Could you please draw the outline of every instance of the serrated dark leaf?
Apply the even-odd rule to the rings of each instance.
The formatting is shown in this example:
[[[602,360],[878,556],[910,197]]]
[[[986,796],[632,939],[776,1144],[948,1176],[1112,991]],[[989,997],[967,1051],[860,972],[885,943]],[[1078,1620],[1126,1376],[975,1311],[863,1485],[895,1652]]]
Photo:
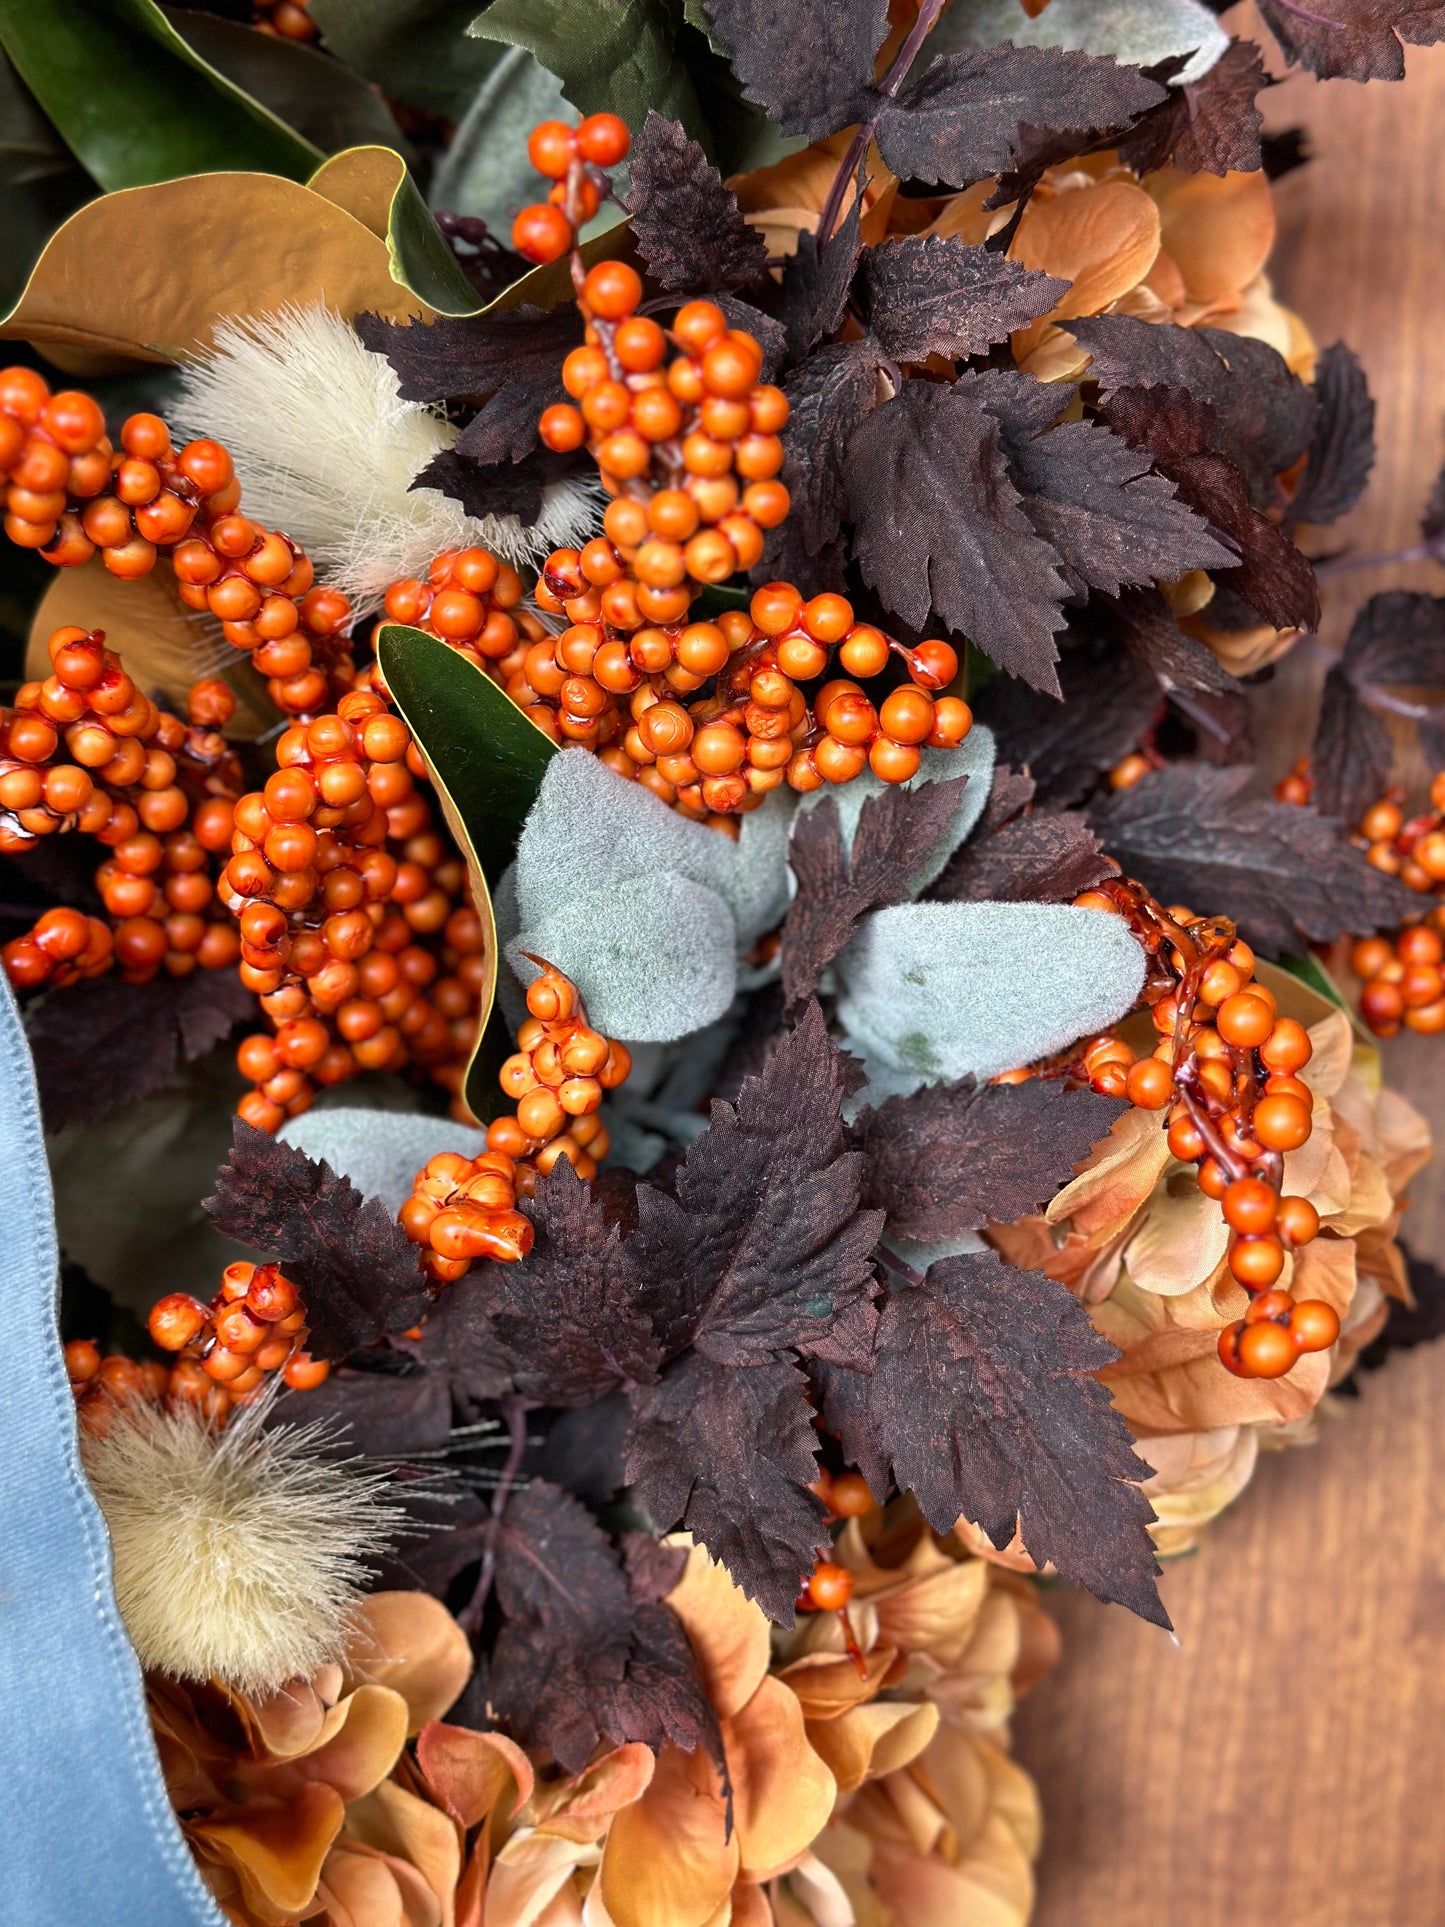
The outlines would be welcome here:
[[[1001,668],[1039,688],[1057,692],[1055,632],[1066,626],[1061,604],[1066,588],[1051,547],[1036,534],[1009,477],[997,419],[974,396],[949,386],[920,380],[906,382],[901,392],[874,410],[853,434],[846,451],[846,484],[854,527],[854,559],[887,606],[920,630],[934,611],[945,627],[965,634]]]
[[[892,789],[864,800],[850,852],[844,848],[837,803],[829,797],[797,818],[789,845],[789,858],[798,886],[781,931],[781,965],[785,1000],[789,1009],[813,994],[824,968],[850,940],[860,918],[871,910],[901,903],[916,893],[917,878],[947,831],[969,780],[967,776]]]
[[[658,1384],[632,1393],[634,1417],[627,1444],[626,1471],[636,1497],[657,1523],[678,1522],[698,1539],[776,1623],[791,1625],[797,1593],[819,1550],[829,1542],[820,1504],[808,1488],[816,1477],[816,1438],[802,1370],[787,1358],[731,1369],[693,1351],[669,1367]]]
[[[621,1536],[620,1548],[633,1600],[641,1604],[658,1604],[680,1581],[688,1560],[687,1548],[678,1544],[664,1544],[642,1531],[628,1531]]]
[[[1038,129],[1060,136],[1123,128],[1164,98],[1164,89],[1137,70],[1108,58],[1051,47],[1017,47],[1007,42],[984,51],[943,55],[878,111],[876,140],[887,164],[902,179],[959,188],[1012,168],[1036,142]],[[1080,140],[1061,142],[1065,153],[1077,152]]]
[[[1026,769],[1036,782],[1039,803],[1070,804],[1085,796],[1101,775],[1137,746],[1161,713],[1161,693],[1155,676],[1141,668],[1095,611],[1081,611],[1063,640],[1059,670],[1062,701],[1016,682],[994,681],[980,693],[975,710],[996,736],[999,755]]]
[[[419,1337],[394,1339],[393,1344],[419,1361],[446,1384],[456,1412],[464,1422],[475,1418],[484,1404],[514,1393],[511,1358],[491,1323],[497,1300],[487,1267],[475,1268],[445,1290],[430,1310]]]
[[[583,325],[576,307],[568,302],[548,311],[526,306],[465,317],[441,317],[431,323],[393,324],[374,314],[361,314],[353,325],[370,351],[385,355],[397,375],[401,398],[411,401],[480,401],[484,405],[458,438],[457,453],[482,465],[522,459],[537,446],[536,420],[547,405],[562,396],[560,365],[568,351],[582,342]]]
[[[1270,85],[1257,44],[1237,39],[1199,80],[1170,86],[1165,100],[1145,114],[1120,144],[1121,159],[1142,175],[1172,163],[1180,172],[1253,172],[1263,165],[1261,142],[1262,117],[1255,103],[1258,93]]]
[[[838,536],[847,504],[844,465],[848,440],[876,401],[878,354],[871,340],[823,347],[798,364],[782,383],[791,410],[783,435],[785,457],[782,478],[790,490],[791,512],[776,534],[794,533],[807,556],[816,556]],[[789,569],[774,572],[789,582],[797,579]]]
[[[887,0],[794,0],[782,7],[773,0],[708,0],[708,13],[716,34],[725,44],[746,98],[763,107],[783,133],[816,140],[865,117],[868,112],[875,58],[888,30]]]
[[[927,1086],[908,1097],[894,1097],[860,1115],[854,1129],[865,1155],[864,1195],[869,1205],[886,1210],[889,1235],[925,1243],[954,1239],[994,1221],[1006,1224],[1046,1204],[1098,1141],[1106,1136],[1119,1113],[1118,1101],[1086,1091],[1068,1091],[1060,1082],[1036,1078],[1014,1085],[979,1084],[968,1078],[950,1085]]]
[[[1174,579],[1191,569],[1232,567],[1234,556],[1211,536],[1205,522],[1178,498],[1175,483],[1152,471],[1149,459],[1097,421],[1065,422],[1041,434],[1015,436],[1003,419],[1003,449],[1011,479],[1023,498],[1024,510],[1040,536],[1054,548],[1079,599],[1091,588],[1116,596],[1123,586]],[[987,407],[991,387],[1010,378],[985,374],[972,377]]]
[[[813,232],[800,231],[796,250],[784,261],[777,315],[785,330],[791,357],[796,358],[809,352],[820,340],[835,333],[841,326],[861,248],[862,171],[860,167],[858,189],[838,226],[820,246]]]
[[[441,451],[417,474],[410,486],[411,490],[433,489],[460,503],[469,516],[479,519],[488,516],[515,516],[525,525],[535,524],[541,513],[544,492],[548,485],[575,471],[574,461],[539,447],[517,462],[502,461],[483,464],[469,459],[454,448]]]
[[[952,859],[928,893],[930,900],[949,902],[1067,902],[1102,879],[1116,873],[1116,866],[1102,853],[1085,817],[1078,813],[1036,810],[1017,815],[992,832],[982,825]]]
[[[1317,402],[1317,418],[1305,468],[1289,506],[1289,521],[1319,525],[1332,524],[1356,505],[1363,493],[1375,460],[1375,407],[1359,357],[1341,340],[1326,348],[1318,361],[1313,384]]]
[[[242,1243],[273,1254],[299,1288],[306,1307],[310,1350],[319,1357],[338,1360],[388,1331],[408,1328],[427,1308],[429,1299],[416,1250],[380,1199],[364,1197],[343,1175],[237,1118],[230,1161],[218,1170],[216,1194],[202,1202],[218,1230]]]
[[[256,1012],[256,997],[244,988],[234,970],[197,970],[183,978],[160,976],[143,985],[127,984],[111,974],[52,991],[27,1015],[26,1030],[34,1060],[45,1129],[96,1121],[118,1105],[138,1100],[163,1087],[179,1065],[199,1059]]]
[[[1101,613],[1107,615],[1134,661],[1154,675],[1162,690],[1171,694],[1181,691],[1219,695],[1236,693],[1240,686],[1206,645],[1183,632],[1163,596],[1153,589],[1133,589],[1100,604]]]
[[[1164,386],[1186,391],[1196,404],[1208,405],[1198,416],[1209,437],[1199,446],[1227,457],[1246,477],[1254,505],[1262,510],[1277,505],[1275,478],[1293,466],[1310,447],[1316,428],[1317,403],[1313,389],[1292,373],[1278,352],[1264,342],[1219,330],[1146,323],[1125,315],[1071,319],[1068,329],[1092,356],[1087,375],[1105,400],[1120,388]]]
[[[415,1454],[432,1453],[446,1444],[452,1426],[452,1404],[445,1376],[425,1370],[386,1371],[360,1370],[343,1367],[332,1371],[322,1385],[306,1392],[290,1394],[273,1408],[275,1423],[327,1421],[336,1426],[339,1456],[362,1454],[371,1459],[404,1460]]]
[[[614,1393],[590,1406],[564,1411],[553,1421],[535,1461],[527,1461],[528,1470],[599,1508],[611,1502],[624,1487],[623,1446],[631,1414],[625,1396]]]
[[[1032,777],[1010,767],[1007,763],[996,761],[991,780],[989,797],[974,834],[979,837],[990,836],[1025,810],[1034,799],[1037,787]]]
[[[1401,884],[1372,867],[1346,838],[1339,823],[1307,807],[1276,803],[1245,795],[1254,770],[1176,763],[1150,773],[1134,786],[1095,801],[1090,819],[1107,852],[1163,902],[1185,902],[1232,917],[1249,943],[1272,957],[1299,951],[1312,943],[1397,926],[1419,900]]]
[[[919,1287],[895,1290],[883,1314],[869,1394],[874,1427],[900,1486],[913,1491],[926,1518],[943,1532],[965,1517],[1002,1547],[1018,1528],[1032,1558],[1166,1628],[1170,1623],[1156,1592],[1154,1551],[1147,1528],[1154,1514],[1138,1485],[1149,1473],[1132,1451],[1128,1428],[1093,1373],[1118,1356],[1067,1289],[1040,1272],[1016,1271],[991,1253],[939,1260]]]
[[[1215,431],[1213,404],[1184,389],[1160,385],[1117,388],[1102,407],[1105,418],[1131,445],[1147,450],[1157,468],[1177,484],[1180,498],[1226,538],[1239,555],[1238,565],[1218,573],[1246,602],[1274,627],[1315,628],[1320,618],[1318,588],[1311,564],[1282,529],[1251,504],[1246,477],[1228,457],[1210,450]]]
[[[900,361],[921,361],[933,353],[956,359],[982,353],[1054,306],[1070,286],[1067,282],[1026,267],[984,247],[970,245],[955,237],[910,236],[868,249],[863,258],[863,279],[871,329],[886,354]]]
[[[845,1460],[862,1474],[871,1492],[881,1498],[890,1492],[892,1482],[889,1461],[879,1446],[871,1406],[871,1364],[868,1372],[815,1363],[809,1367],[812,1396],[825,1429],[839,1441]]]
[[[660,1355],[650,1326],[638,1307],[636,1283],[618,1227],[608,1224],[602,1205],[563,1159],[539,1179],[527,1210],[536,1234],[532,1251],[519,1263],[487,1266],[492,1325],[512,1361],[514,1383],[525,1398],[562,1407],[589,1405],[611,1392],[654,1380]]]
[[[652,276],[665,289],[692,293],[743,287],[766,272],[767,250],[760,234],[744,222],[735,197],[697,142],[678,124],[651,110],[630,154],[628,204],[633,239]]]
[[[1408,591],[1390,591],[1372,597],[1357,613],[1341,655],[1326,679],[1311,760],[1317,808],[1353,826],[1388,783],[1394,752],[1389,730],[1369,702],[1373,692],[1391,684],[1445,690],[1445,599]],[[1428,723],[1422,722],[1422,736],[1429,737]]]
[[[1445,8],[1436,0],[1329,0],[1328,9],[1301,6],[1298,0],[1259,0],[1260,12],[1286,58],[1323,78],[1341,77],[1358,81],[1403,79],[1405,70],[1402,41],[1430,46],[1445,38]]]

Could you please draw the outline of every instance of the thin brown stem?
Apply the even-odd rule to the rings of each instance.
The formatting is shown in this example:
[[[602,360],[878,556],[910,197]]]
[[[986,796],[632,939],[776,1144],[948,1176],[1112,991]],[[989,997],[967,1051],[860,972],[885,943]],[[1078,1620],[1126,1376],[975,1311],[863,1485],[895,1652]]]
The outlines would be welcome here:
[[[458,1622],[470,1636],[479,1633],[495,1573],[497,1530],[524,1457],[527,1443],[526,1416],[531,1407],[522,1399],[510,1399],[504,1403],[502,1415],[507,1427],[509,1442],[508,1456],[501,1470],[491,1504],[492,1528],[472,1597],[457,1616]]]
[[[815,234],[820,251],[834,232],[849,182],[853,180],[876,130],[877,114],[859,124],[839,165],[820,216]],[[879,91],[884,100],[894,98],[943,8],[944,0],[921,0],[917,16],[881,84]]]

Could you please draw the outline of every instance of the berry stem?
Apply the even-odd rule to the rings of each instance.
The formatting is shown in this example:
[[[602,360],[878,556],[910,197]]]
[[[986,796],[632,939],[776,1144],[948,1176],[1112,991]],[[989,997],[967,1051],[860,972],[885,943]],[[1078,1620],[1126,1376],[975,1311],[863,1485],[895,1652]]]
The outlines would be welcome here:
[[[887,1244],[879,1244],[876,1255],[885,1268],[899,1277],[909,1285],[915,1287],[922,1286],[925,1282],[924,1276],[915,1268],[910,1265]]]
[[[849,181],[853,180],[876,130],[875,116],[860,123],[838,168],[819,219],[816,235],[819,250],[825,245],[835,229]],[[913,26],[900,47],[879,89],[884,99],[895,98],[924,41],[942,10],[945,0],[922,0]]]
[[[527,1443],[526,1414],[534,1407],[527,1401],[515,1397],[503,1402],[501,1415],[506,1425],[509,1439],[508,1456],[501,1470],[491,1504],[493,1526],[472,1597],[457,1616],[459,1624],[470,1634],[478,1634],[495,1573],[496,1557],[495,1541],[497,1528],[521,1466]]]

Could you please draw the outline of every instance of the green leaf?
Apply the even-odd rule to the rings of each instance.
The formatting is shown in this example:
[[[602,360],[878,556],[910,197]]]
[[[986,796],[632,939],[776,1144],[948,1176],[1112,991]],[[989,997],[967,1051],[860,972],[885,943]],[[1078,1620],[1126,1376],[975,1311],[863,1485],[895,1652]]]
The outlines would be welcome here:
[[[482,219],[502,241],[508,238],[511,220],[519,208],[540,198],[544,186],[527,156],[527,139],[540,121],[561,117],[567,109],[558,78],[522,48],[506,48],[463,116],[451,143],[438,163],[428,191],[431,206]]]
[[[388,146],[351,147],[327,160],[308,180],[307,187],[346,210],[387,244],[391,276],[441,315],[474,315],[482,304],[436,224],[401,156]]]
[[[197,173],[242,169],[305,180],[315,167],[321,152],[189,48],[151,0],[0,0],[0,40],[22,77],[74,153],[96,181],[107,190],[144,186]]]
[[[473,35],[527,49],[560,80],[565,95],[584,115],[605,110],[618,114],[636,134],[641,129],[650,108],[679,122],[711,152],[711,134],[690,74],[676,53],[673,11],[661,0],[495,0],[470,28]]]
[[[512,859],[520,830],[557,748],[476,664],[434,636],[401,624],[385,624],[378,633],[377,656],[389,692],[433,771],[440,792],[453,803],[479,867],[490,884],[495,884]]]
[[[8,310],[17,298],[52,232],[96,191],[94,183],[76,161],[20,79],[12,64],[0,53],[0,203],[5,207],[5,239],[0,255],[0,311]]]
[[[322,35],[325,49],[368,80],[383,86],[387,95],[452,120],[460,120],[501,53],[496,43],[469,37],[468,31],[478,11],[478,0],[313,0],[309,10]]]
[[[496,1076],[512,1045],[500,1020],[492,1021],[500,950],[490,892],[511,859],[518,835],[557,747],[474,663],[430,634],[403,625],[386,624],[377,632],[376,653],[388,690],[426,760],[443,814],[468,864],[473,902],[484,924],[489,975],[481,993],[478,1040],[466,1070],[462,1093],[475,1116],[487,1121],[504,1107]]]
[[[383,98],[360,75],[312,47],[209,13],[165,6],[163,14],[194,52],[325,154],[368,143],[391,147],[411,159],[411,149]]]

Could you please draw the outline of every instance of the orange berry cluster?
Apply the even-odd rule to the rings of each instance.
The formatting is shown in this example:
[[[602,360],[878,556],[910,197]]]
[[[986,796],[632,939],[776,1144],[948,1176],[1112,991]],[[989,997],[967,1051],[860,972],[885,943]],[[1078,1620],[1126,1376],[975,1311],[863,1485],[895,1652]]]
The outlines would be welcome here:
[[[532,613],[516,609],[524,593],[521,576],[482,548],[442,552],[430,565],[427,579],[402,578],[389,585],[383,602],[388,620],[419,627],[445,641],[501,681],[517,669],[528,644],[545,633],[543,626]]]
[[[241,797],[220,896],[239,921],[242,982],[258,994],[275,1035],[255,1034],[241,1044],[237,1063],[255,1087],[237,1106],[245,1120],[268,1132],[309,1106],[317,1086],[341,1082],[367,1069],[396,1070],[416,1061],[456,1095],[475,1035],[480,993],[486,975],[483,925],[469,901],[465,866],[434,829],[429,803],[416,787],[417,756],[408,728],[371,689],[353,689],[335,711],[289,727],[277,742],[278,767],[262,789]]]
[[[209,1305],[185,1293],[169,1293],[154,1305],[147,1320],[151,1339],[163,1352],[179,1354],[172,1366],[155,1360],[139,1363],[117,1353],[103,1357],[92,1340],[73,1340],[65,1346],[66,1367],[83,1426],[94,1433],[107,1431],[117,1409],[138,1400],[199,1408],[213,1423],[223,1423],[233,1407],[251,1402],[261,1390],[268,1375],[279,1370],[293,1390],[311,1389],[325,1381],[331,1367],[305,1352],[306,1315],[295,1286],[276,1266],[236,1262],[225,1267],[220,1289]]]
[[[1152,1054],[1140,1057],[1126,1040],[1110,1035],[1093,1039],[1077,1059],[1077,1071],[1097,1090],[1149,1111],[1167,1111],[1168,1148],[1181,1162],[1197,1164],[1200,1189],[1219,1202],[1232,1235],[1227,1268],[1252,1299],[1248,1314],[1221,1333],[1218,1354],[1237,1376],[1274,1378],[1285,1374],[1302,1352],[1327,1349],[1339,1335],[1339,1318],[1323,1300],[1295,1301],[1276,1287],[1289,1252],[1311,1241],[1319,1231],[1319,1214],[1303,1197],[1281,1196],[1284,1154],[1300,1148],[1312,1134],[1312,1096],[1299,1077],[1313,1050],[1303,1025],[1277,1014],[1275,997],[1254,975],[1255,957],[1226,918],[1199,918],[1181,905],[1162,910],[1139,885],[1111,879],[1076,899],[1076,905],[1124,915],[1147,952],[1151,968],[1142,994],[1160,1038]]]
[[[494,1119],[487,1131],[488,1149],[472,1161],[455,1152],[435,1155],[415,1177],[412,1196],[404,1203],[398,1219],[408,1236],[423,1247],[422,1267],[438,1282],[455,1281],[478,1256],[509,1262],[525,1256],[534,1242],[531,1223],[516,1209],[516,1198],[532,1196],[537,1177],[565,1158],[585,1181],[594,1177],[610,1141],[598,1113],[604,1091],[623,1083],[632,1065],[627,1049],[590,1028],[574,983],[545,962],[541,974],[527,989],[529,1016],[518,1033],[518,1050],[504,1064],[498,1077],[504,1092],[517,1101],[517,1112]]]
[[[1357,940],[1351,947],[1349,961],[1354,974],[1361,980],[1360,1013],[1373,1034],[1383,1037],[1395,1036],[1404,1028],[1419,1034],[1432,1035],[1445,1031],[1445,909],[1432,910],[1424,922],[1408,925],[1393,937],[1373,936]]]
[[[254,0],[254,16],[252,24],[257,31],[301,42],[313,42],[319,38],[319,30],[309,11],[309,0]]]
[[[512,224],[513,249],[534,263],[545,264],[559,259],[575,246],[580,228],[597,214],[609,186],[604,170],[621,162],[630,148],[630,133],[625,123],[614,114],[600,113],[586,117],[576,129],[560,121],[541,122],[530,134],[527,150],[533,168],[554,183],[546,202],[523,207]]]
[[[1436,775],[1430,789],[1431,810],[1406,817],[1403,789],[1391,789],[1366,810],[1351,841],[1364,849],[1368,863],[1422,895],[1438,894],[1445,881],[1445,772]]]
[[[228,451],[214,440],[195,440],[176,451],[162,418],[139,412],[123,424],[118,452],[105,434],[102,412],[92,399],[73,390],[52,396],[42,377],[27,368],[0,370],[0,480],[7,482],[5,529],[12,539],[60,567],[81,566],[98,552],[109,572],[129,580],[152,572],[160,549],[169,551],[183,603],[217,618],[229,643],[250,653],[276,705],[290,715],[316,712],[333,684],[348,685],[352,667],[342,638],[351,616],[348,598],[333,589],[315,589],[313,565],[295,543],[238,513],[241,491]]]

